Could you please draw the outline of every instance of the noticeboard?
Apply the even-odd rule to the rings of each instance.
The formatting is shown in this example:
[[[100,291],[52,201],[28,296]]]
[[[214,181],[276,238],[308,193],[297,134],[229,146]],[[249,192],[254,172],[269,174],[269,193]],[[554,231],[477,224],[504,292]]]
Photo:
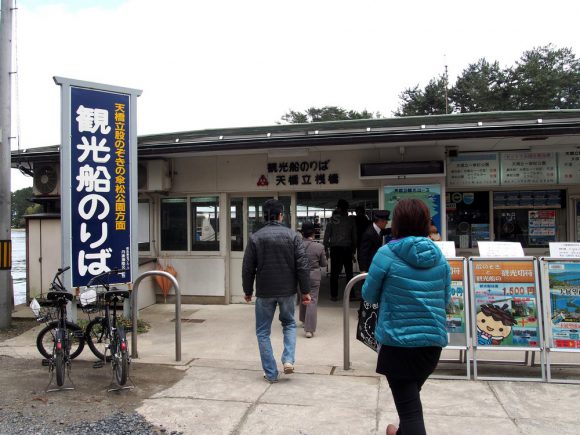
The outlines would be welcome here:
[[[548,340],[548,346],[553,349],[573,349],[580,350],[580,262],[571,260],[542,261],[542,280],[546,305],[546,333]]]
[[[474,339],[474,346],[480,347],[529,348],[540,348],[543,342],[540,315],[541,311],[536,272],[536,262],[534,258],[503,259],[491,258],[470,258],[470,265],[471,292],[474,317],[472,323]]]
[[[446,310],[446,325],[448,336],[449,346],[467,346],[468,342],[468,326],[469,322],[466,297],[466,263],[464,258],[449,258],[448,262],[450,266],[452,275],[451,290],[452,290],[450,302]]]

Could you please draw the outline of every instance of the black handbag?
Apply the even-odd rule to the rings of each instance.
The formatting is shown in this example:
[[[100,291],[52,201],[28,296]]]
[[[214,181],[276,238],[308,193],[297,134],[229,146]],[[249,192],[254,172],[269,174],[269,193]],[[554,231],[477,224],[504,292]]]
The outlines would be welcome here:
[[[358,322],[357,326],[356,339],[375,351],[378,352],[378,343],[375,338],[375,331],[376,323],[378,318],[379,306],[378,304],[370,304],[362,299],[358,313]]]

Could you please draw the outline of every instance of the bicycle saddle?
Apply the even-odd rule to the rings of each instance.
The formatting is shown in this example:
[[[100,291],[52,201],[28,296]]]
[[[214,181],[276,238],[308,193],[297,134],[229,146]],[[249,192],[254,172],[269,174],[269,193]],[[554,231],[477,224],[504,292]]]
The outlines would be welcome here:
[[[52,301],[56,301],[60,300],[65,299],[69,301],[72,301],[73,297],[72,293],[66,292],[54,291],[52,291],[47,293],[47,299]]]
[[[110,290],[105,293],[105,298],[106,300],[110,300],[116,297],[123,298],[129,298],[130,294],[128,290],[120,290],[113,286]]]

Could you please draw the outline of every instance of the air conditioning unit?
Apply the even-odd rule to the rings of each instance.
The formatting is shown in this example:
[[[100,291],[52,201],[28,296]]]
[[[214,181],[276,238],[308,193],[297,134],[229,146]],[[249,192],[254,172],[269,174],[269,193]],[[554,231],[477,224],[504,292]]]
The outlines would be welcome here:
[[[164,192],[170,190],[171,186],[171,177],[170,173],[169,162],[165,160],[146,160],[138,162],[138,192]]]
[[[46,163],[34,163],[33,170],[33,194],[36,196],[56,196],[60,195],[60,168],[58,163],[52,162]]]

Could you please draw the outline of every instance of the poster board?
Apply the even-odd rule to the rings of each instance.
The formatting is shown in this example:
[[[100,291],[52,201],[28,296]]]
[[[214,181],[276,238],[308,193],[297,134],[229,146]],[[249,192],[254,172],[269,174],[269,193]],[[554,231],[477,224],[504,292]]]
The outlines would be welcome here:
[[[580,353],[580,259],[547,258],[549,259],[541,259],[541,280],[545,305],[546,335],[547,347],[553,350],[572,350]]]
[[[441,184],[425,184],[423,185],[406,185],[384,186],[383,190],[384,198],[384,208],[392,214],[394,207],[400,199],[412,198],[421,200],[427,205],[432,219],[439,232],[442,233],[442,224],[446,214],[442,214],[441,193]]]
[[[469,280],[470,286],[473,368],[473,380],[499,380],[542,381],[546,380],[546,371],[544,341],[542,321],[542,309],[538,273],[537,259],[533,257],[516,258],[512,257],[472,257],[469,261]],[[540,377],[518,376],[478,376],[478,363],[487,362],[499,364],[503,363],[528,366],[529,352],[537,352],[540,356]],[[480,360],[479,350],[490,351],[520,351],[526,356],[523,361]]]
[[[469,306],[467,298],[467,263],[465,258],[456,258],[448,258],[448,262],[450,266],[452,274],[451,283],[452,291],[450,304],[446,307],[446,325],[448,336],[448,347],[467,349],[469,345]]]
[[[510,350],[537,350],[543,348],[543,340],[540,293],[538,289],[537,261],[534,257],[514,258],[470,258],[470,286],[472,305],[473,348],[490,348]]]

